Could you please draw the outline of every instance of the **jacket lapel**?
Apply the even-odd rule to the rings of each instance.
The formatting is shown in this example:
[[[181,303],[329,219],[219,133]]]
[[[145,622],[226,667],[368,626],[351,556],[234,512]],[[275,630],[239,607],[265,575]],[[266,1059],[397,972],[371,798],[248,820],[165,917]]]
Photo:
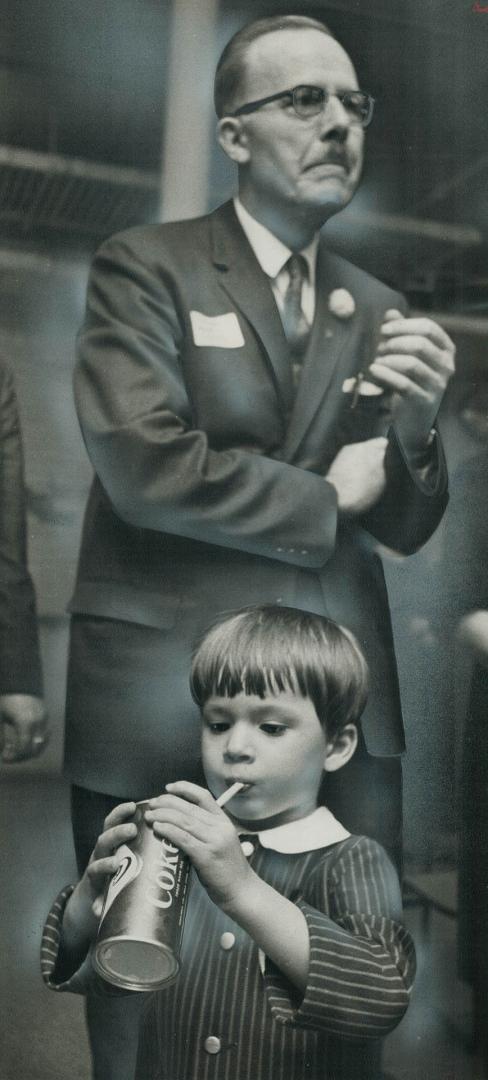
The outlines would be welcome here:
[[[329,309],[329,295],[332,290],[348,286],[343,280],[340,271],[341,262],[327,252],[323,241],[318,251],[316,283],[316,311],[308,349],[283,451],[284,460],[291,460],[309,431],[318,411],[323,409],[325,427],[329,411],[325,405],[325,396],[340,382],[337,392],[342,393],[342,385],[345,379],[358,371],[361,366],[363,349],[361,320],[357,311],[350,319],[337,318]]]
[[[214,264],[220,273],[221,285],[248,322],[252,325],[262,344],[264,354],[269,363],[283,410],[289,414],[293,400],[293,390],[291,368],[288,356],[288,348],[280,317],[268,277],[261,268],[235,214],[233,205],[230,201],[211,217],[212,243],[212,256]]]

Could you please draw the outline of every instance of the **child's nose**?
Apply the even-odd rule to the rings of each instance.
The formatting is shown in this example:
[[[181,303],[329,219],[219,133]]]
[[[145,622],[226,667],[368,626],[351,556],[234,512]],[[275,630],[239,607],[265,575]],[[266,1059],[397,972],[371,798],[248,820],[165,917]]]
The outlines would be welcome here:
[[[252,740],[249,731],[236,725],[228,733],[224,754],[224,758],[229,761],[240,760],[251,760],[254,755],[252,744]]]

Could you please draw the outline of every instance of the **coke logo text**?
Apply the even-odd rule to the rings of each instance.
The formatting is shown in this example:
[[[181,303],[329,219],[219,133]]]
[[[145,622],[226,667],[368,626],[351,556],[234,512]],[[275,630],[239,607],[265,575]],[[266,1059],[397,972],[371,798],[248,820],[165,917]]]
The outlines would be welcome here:
[[[154,883],[161,892],[161,896],[155,896],[150,893],[148,897],[149,901],[155,906],[164,909],[171,907],[173,900],[173,892],[176,882],[176,874],[179,855],[179,850],[163,838],[161,860],[154,879]]]

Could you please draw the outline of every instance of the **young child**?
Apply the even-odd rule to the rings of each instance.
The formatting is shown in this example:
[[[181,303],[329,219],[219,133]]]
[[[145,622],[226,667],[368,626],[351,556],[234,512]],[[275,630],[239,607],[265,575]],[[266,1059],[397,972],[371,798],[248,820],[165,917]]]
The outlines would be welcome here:
[[[401,902],[397,876],[383,849],[375,841],[349,834],[317,799],[323,774],[341,768],[355,752],[358,720],[368,692],[366,663],[352,634],[324,617],[280,607],[263,607],[234,614],[209,631],[195,655],[191,675],[192,691],[203,715],[202,758],[209,790],[184,781],[168,784],[165,794],[153,799],[146,816],[156,832],[188,853],[194,869],[182,946],[180,971],[175,983],[149,996],[141,1027],[137,1080],[365,1080],[377,1075],[378,1041],[399,1022],[407,1007],[415,969],[414,945],[401,923]],[[117,993],[93,973],[88,949],[95,936],[103,886],[118,864],[116,849],[135,835],[133,802],[117,807],[107,818],[87,871],[76,888],[63,890],[47,920],[43,952],[44,980],[55,989],[80,991],[97,981],[101,993]],[[221,809],[214,800],[237,779],[249,785]]]

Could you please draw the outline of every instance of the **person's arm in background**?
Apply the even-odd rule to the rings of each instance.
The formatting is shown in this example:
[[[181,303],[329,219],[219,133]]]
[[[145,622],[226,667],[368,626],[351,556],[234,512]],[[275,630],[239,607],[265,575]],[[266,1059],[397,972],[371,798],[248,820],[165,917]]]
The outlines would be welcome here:
[[[36,756],[42,751],[48,738],[47,717],[42,695],[42,680],[34,588],[27,568],[26,517],[22,446],[17,402],[12,377],[8,369],[0,361],[0,745],[2,749],[2,759],[6,764]]]

